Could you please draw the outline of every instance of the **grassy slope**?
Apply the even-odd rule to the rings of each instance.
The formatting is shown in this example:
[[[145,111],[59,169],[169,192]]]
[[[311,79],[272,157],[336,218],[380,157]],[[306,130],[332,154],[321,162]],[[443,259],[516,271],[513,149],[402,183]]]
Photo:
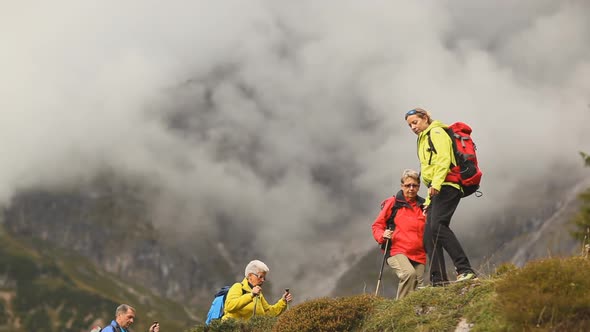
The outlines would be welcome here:
[[[154,295],[148,290],[138,287],[131,281],[123,281],[107,273],[98,270],[87,260],[64,250],[58,250],[42,242],[29,239],[16,239],[7,235],[4,230],[0,230],[0,275],[6,280],[1,290],[4,295],[4,300],[0,301],[0,330],[13,331],[85,331],[96,317],[110,322],[114,314],[114,310],[119,303],[127,303],[135,306],[138,311],[138,319],[134,327],[135,331],[146,331],[150,321],[157,320],[168,330],[183,330],[193,322],[185,310],[181,305]]]
[[[336,298],[322,298],[309,301],[295,306],[278,318],[259,318],[249,323],[225,322],[213,325],[209,332],[230,331],[271,331],[275,332],[300,331],[318,332],[345,331],[381,332],[388,331],[454,331],[462,320],[471,332],[485,331],[590,331],[590,258],[571,257],[567,258],[552,258],[531,262],[521,269],[511,265],[500,265],[493,277],[459,283],[444,287],[422,289],[399,301],[367,294]],[[203,331],[203,326],[196,326],[191,331]]]
[[[547,259],[531,262],[521,269],[508,265],[499,266],[492,277],[456,284],[442,288],[428,288],[415,292],[401,301],[371,296],[372,292],[357,292],[358,295],[334,298],[318,298],[295,306],[278,318],[257,317],[249,323],[232,322],[216,323],[208,331],[274,331],[454,331],[462,319],[470,325],[470,331],[590,331],[590,259],[577,257]],[[95,318],[110,319],[117,304],[123,302],[137,306],[139,319],[134,327],[134,331],[146,331],[151,320],[158,320],[166,330],[182,331],[192,326],[191,331],[204,331],[203,325],[194,325],[182,305],[155,296],[148,290],[135,286],[132,281],[126,283],[104,272],[98,271],[86,260],[69,252],[52,247],[43,242],[9,237],[0,227],[0,331],[85,331]]]

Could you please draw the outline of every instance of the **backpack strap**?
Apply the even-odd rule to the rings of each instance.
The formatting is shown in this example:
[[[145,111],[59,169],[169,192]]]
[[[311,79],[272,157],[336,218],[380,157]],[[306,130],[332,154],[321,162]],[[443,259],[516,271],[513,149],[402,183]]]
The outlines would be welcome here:
[[[447,127],[444,130],[450,138],[452,145],[453,154],[455,155],[456,163],[459,163],[459,156],[457,155],[457,151],[458,151],[455,138],[460,139],[461,139],[462,145],[465,146],[464,140],[466,140],[467,139],[463,137],[455,134],[452,130],[452,129]],[[431,165],[432,155],[432,153],[437,153],[436,148],[435,148],[430,135],[430,131],[426,134],[428,141],[429,146],[428,151],[431,152],[429,160],[428,165]],[[451,168],[458,165],[456,165],[452,163],[451,164]]]
[[[120,327],[119,329],[118,325],[113,327],[112,325],[107,325],[99,330],[99,332],[108,332],[110,326],[110,331],[115,332],[120,332]]]
[[[459,166],[458,165],[463,162],[461,154],[459,152],[457,145],[457,139],[461,140],[462,147],[465,148],[465,143],[464,141],[469,139],[468,137],[462,136],[456,133],[449,127],[448,126],[445,130],[445,131],[449,136],[451,140],[452,145],[452,149],[455,157],[455,166]]]
[[[400,207],[398,203],[397,198],[392,206],[390,217],[387,219],[386,224],[386,228],[391,230],[395,230],[396,226],[394,220],[396,216],[397,212]],[[387,246],[386,248],[385,243],[380,245],[382,250],[389,250],[389,249],[391,245],[391,241],[389,241]]]
[[[394,220],[396,216],[397,212],[399,208],[399,206],[397,203],[397,199],[396,201],[391,208],[391,212],[390,216],[386,222],[386,228],[388,229],[395,230],[396,225],[395,224]]]
[[[429,162],[428,160],[428,165],[431,165],[432,155],[433,153],[437,154],[437,152],[431,139],[430,131],[426,134],[429,146],[429,148],[427,149],[430,153]]]
[[[429,151],[431,153],[429,158],[428,165],[432,164],[431,163],[432,157],[432,152],[437,153],[435,148],[432,142],[430,135],[430,131],[426,134],[429,146],[430,147],[426,150]],[[419,155],[420,147],[419,136],[417,139],[417,150],[418,159],[420,159],[420,153]]]

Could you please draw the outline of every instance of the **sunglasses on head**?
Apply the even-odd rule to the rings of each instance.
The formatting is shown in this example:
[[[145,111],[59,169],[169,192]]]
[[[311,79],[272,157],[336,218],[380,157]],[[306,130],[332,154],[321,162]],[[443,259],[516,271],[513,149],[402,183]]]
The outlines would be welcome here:
[[[413,109],[409,111],[405,114],[405,119],[407,119],[407,117],[412,116],[410,115],[421,114],[425,114],[422,110],[414,109]]]

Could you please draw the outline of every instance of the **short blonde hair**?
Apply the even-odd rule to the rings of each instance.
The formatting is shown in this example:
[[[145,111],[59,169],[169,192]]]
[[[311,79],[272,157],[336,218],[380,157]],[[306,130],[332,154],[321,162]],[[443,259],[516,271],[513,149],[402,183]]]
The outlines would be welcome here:
[[[403,184],[406,178],[411,178],[415,180],[419,183],[420,183],[420,173],[412,169],[405,169],[402,173],[401,179],[401,183]]]

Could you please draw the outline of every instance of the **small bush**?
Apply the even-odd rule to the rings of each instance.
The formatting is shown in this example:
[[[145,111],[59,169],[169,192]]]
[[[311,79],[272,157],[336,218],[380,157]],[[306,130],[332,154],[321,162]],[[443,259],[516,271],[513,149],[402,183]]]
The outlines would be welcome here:
[[[520,329],[571,331],[590,331],[590,280],[589,276],[590,266],[590,261],[577,257],[566,259],[550,259],[531,262],[521,269],[498,281],[496,288],[498,305],[506,319]]]
[[[3,299],[0,299],[0,325],[3,325],[8,323],[8,314],[5,303]]]
[[[248,332],[253,331],[248,327],[247,322],[233,319],[228,320],[219,320],[213,321],[209,327],[203,327],[205,329],[199,331],[217,332],[231,332],[235,331],[244,332]],[[195,329],[194,331],[198,331],[200,330]]]
[[[187,332],[253,332],[271,331],[273,326],[277,322],[277,317],[261,316],[255,316],[248,321],[244,321],[232,319],[226,320],[213,320],[208,327],[204,324],[200,324],[190,328]]]
[[[256,316],[254,317],[248,321],[248,326],[252,329],[250,330],[254,332],[267,331],[271,331],[273,327],[279,319],[277,317],[261,316]]]
[[[503,263],[495,269],[495,273],[494,275],[495,277],[499,277],[507,275],[518,270],[518,267],[512,263]]]
[[[303,332],[309,331],[310,332],[354,331],[357,327],[361,326],[366,317],[373,309],[378,298],[368,295],[358,295],[358,296],[335,298],[320,298],[315,300],[309,301],[294,307],[279,317],[278,321],[274,327],[273,332],[290,332],[294,331]]]
[[[46,310],[42,309],[39,309],[34,311],[25,317],[23,321],[23,325],[26,331],[47,332],[52,332],[51,323],[50,318]]]

